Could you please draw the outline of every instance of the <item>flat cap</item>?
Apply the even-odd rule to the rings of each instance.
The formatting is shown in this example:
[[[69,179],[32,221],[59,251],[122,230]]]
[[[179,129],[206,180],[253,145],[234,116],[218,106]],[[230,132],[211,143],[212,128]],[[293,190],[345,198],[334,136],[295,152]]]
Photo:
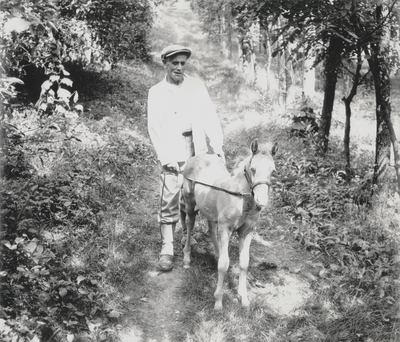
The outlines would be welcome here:
[[[186,54],[188,57],[188,59],[191,55],[191,50],[183,46],[179,45],[171,45],[164,48],[161,53],[161,59],[163,60],[168,57],[170,57],[177,54]]]

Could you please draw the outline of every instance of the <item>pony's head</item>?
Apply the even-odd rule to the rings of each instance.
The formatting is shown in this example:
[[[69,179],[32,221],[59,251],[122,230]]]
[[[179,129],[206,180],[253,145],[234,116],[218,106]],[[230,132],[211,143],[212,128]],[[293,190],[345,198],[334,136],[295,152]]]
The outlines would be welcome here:
[[[250,146],[251,154],[246,163],[244,170],[245,176],[249,185],[257,207],[261,208],[267,206],[269,198],[269,190],[271,186],[271,181],[272,175],[275,170],[275,166],[273,158],[277,150],[277,143],[274,144],[270,150],[260,152],[257,139],[252,141]]]

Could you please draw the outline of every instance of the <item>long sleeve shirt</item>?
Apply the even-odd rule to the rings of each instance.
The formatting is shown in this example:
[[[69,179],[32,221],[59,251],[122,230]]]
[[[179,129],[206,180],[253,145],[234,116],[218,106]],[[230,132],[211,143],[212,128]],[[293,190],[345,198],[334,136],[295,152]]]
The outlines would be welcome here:
[[[186,144],[185,139],[182,133],[192,130],[195,154],[207,153],[208,151],[206,136],[209,138],[210,144],[215,153],[222,153],[223,136],[221,126],[214,106],[203,82],[196,78],[185,75],[183,82],[179,85],[174,85],[167,82],[165,78],[149,90],[148,99],[148,129],[150,137],[158,158],[162,165],[165,165],[172,162],[184,162],[187,158]]]

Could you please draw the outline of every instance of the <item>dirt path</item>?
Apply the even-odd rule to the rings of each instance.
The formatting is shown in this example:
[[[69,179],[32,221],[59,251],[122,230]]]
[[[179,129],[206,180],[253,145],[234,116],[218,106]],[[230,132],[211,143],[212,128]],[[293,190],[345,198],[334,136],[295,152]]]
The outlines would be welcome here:
[[[150,267],[146,274],[146,293],[138,301],[134,288],[129,289],[131,301],[127,301],[128,315],[128,320],[124,329],[120,332],[120,341],[125,342],[157,342],[188,341],[179,332],[188,329],[186,322],[193,314],[190,300],[181,290],[195,280],[191,279],[193,272],[208,273],[213,280],[214,286],[217,278],[217,271],[215,264],[211,267],[207,261],[213,257],[210,253],[193,255],[197,260],[189,271],[184,269],[181,251],[176,247],[177,255],[174,260],[175,266],[171,272],[166,273],[158,272],[156,268],[158,250],[147,251],[150,262]],[[256,234],[251,247],[251,258],[248,282],[249,298],[253,305],[268,307],[268,309],[275,318],[287,320],[299,314],[298,310],[313,293],[310,283],[317,278],[318,271],[312,265],[314,261],[298,247],[297,242],[288,242],[287,237],[282,234],[283,227],[278,225],[264,227],[265,223],[274,224],[264,218],[260,234]],[[232,249],[231,256],[231,266],[225,284],[224,294],[225,300],[232,302],[234,307],[240,308],[236,295],[239,270],[237,251],[237,241],[234,236],[231,242]],[[213,300],[212,293],[216,288],[206,288],[204,310],[212,313]],[[152,236],[155,242],[160,238],[155,232]],[[265,215],[272,216],[273,212],[266,212]],[[216,342],[225,341],[216,339]]]
[[[179,288],[184,278],[184,269],[177,267],[173,271],[166,273],[160,273],[156,271],[152,271],[148,272],[146,282],[150,290],[146,297],[141,298],[141,304],[135,314],[136,318],[134,324],[120,335],[122,341],[126,342],[131,341],[143,341],[154,342],[163,341],[167,342],[174,341],[172,337],[175,330],[179,329],[179,323],[178,318],[182,311],[183,305],[179,293]]]

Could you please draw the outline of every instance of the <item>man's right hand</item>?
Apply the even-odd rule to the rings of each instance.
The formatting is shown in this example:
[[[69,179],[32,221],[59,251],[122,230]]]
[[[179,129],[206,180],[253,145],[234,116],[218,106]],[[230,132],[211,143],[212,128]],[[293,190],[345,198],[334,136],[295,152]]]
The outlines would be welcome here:
[[[176,162],[173,162],[169,163],[165,165],[164,164],[164,168],[168,171],[173,172],[178,172],[179,168],[180,170],[178,163]]]

